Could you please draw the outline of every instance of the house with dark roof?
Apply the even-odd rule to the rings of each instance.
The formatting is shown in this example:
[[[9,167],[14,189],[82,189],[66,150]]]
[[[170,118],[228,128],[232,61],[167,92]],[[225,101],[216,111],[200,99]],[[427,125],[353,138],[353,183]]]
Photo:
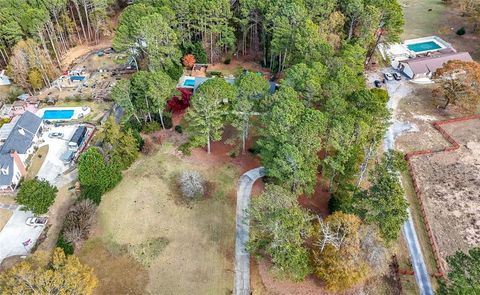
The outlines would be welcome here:
[[[26,175],[26,162],[28,157],[34,152],[35,144],[38,140],[41,134],[43,125],[43,120],[34,114],[26,110],[15,123],[0,150],[0,192],[9,192],[14,191],[22,176]]]
[[[399,62],[398,69],[411,79],[430,78],[432,77],[436,70],[440,68],[449,61],[455,60],[466,61],[474,61],[468,52],[449,52],[445,53],[439,52],[440,53],[429,56],[412,58],[405,60]]]

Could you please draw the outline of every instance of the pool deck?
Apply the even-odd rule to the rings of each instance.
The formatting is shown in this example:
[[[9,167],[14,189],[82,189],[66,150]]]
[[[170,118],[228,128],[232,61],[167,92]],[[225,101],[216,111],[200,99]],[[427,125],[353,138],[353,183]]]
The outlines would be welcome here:
[[[48,108],[43,108],[37,111],[36,115],[42,118],[45,112],[46,111],[50,111],[69,110],[73,110],[74,112],[71,118],[65,119],[48,119],[48,121],[67,121],[74,120],[87,116],[91,111],[91,110],[88,106],[84,111],[83,107],[46,107]]]

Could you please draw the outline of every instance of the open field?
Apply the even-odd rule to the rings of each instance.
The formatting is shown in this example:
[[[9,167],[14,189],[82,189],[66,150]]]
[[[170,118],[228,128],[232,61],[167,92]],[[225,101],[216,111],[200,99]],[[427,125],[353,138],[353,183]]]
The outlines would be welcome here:
[[[478,31],[474,32],[474,20],[470,17],[464,16],[460,10],[455,0],[452,4],[447,5],[440,0],[400,0],[404,13],[405,24],[402,39],[406,39],[415,38],[433,35],[437,35],[451,44],[459,51],[468,51],[474,59],[480,59],[480,36]],[[462,27],[466,28],[466,34],[462,36],[457,36],[456,31]]]
[[[424,196],[427,214],[437,240],[440,253],[443,258],[454,253],[458,250],[466,250],[480,243],[480,200],[478,196],[478,187],[480,183],[480,135],[478,131],[480,127],[480,120],[472,120],[463,122],[447,124],[442,126],[460,145],[460,149],[450,152],[443,152],[430,155],[416,157],[412,159],[418,180],[419,186]]]
[[[0,209],[0,231],[1,231],[12,215],[12,211],[4,209]]]
[[[191,157],[181,157],[171,144],[165,143],[154,156],[143,156],[129,169],[125,172],[123,181],[113,190],[104,196],[97,213],[98,221],[93,236],[79,253],[82,260],[88,264],[94,266],[100,280],[99,294],[111,294],[112,290],[119,290],[119,294],[126,294],[118,284],[122,284],[123,269],[128,268],[136,279],[127,278],[134,281],[135,289],[131,294],[226,294],[233,289],[233,256],[235,232],[235,219],[234,204],[231,197],[236,188],[239,171],[235,166],[222,163],[215,160],[215,155],[208,156],[204,152],[202,165],[196,162],[195,150]],[[210,189],[205,199],[186,203],[179,195],[174,184],[174,179],[179,172],[186,169],[200,170],[210,184]],[[114,262],[119,258],[124,264],[121,270],[115,270]],[[212,157],[212,161],[205,161],[207,157]]]

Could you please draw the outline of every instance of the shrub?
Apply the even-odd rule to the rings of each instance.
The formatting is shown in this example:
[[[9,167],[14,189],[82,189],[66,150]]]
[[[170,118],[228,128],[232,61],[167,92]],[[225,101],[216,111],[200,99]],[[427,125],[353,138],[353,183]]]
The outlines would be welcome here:
[[[189,199],[193,199],[198,198],[204,195],[205,191],[205,182],[201,174],[197,171],[183,171],[178,175],[177,183],[182,194],[185,198]]]
[[[182,58],[182,62],[184,66],[188,68],[192,68],[196,62],[196,60],[193,54],[187,54]]]
[[[144,144],[142,148],[142,153],[146,154],[144,155],[149,155],[153,154],[156,149],[156,148],[151,137],[149,136],[145,136],[144,140]]]
[[[161,130],[161,124],[155,121],[152,121],[145,124],[144,125],[142,131],[145,133],[150,133]]]
[[[191,154],[191,145],[189,143],[185,143],[181,145],[178,148],[179,151],[183,153],[181,154],[187,155],[185,156],[190,156]]]
[[[231,62],[231,58],[227,58],[224,60],[224,64],[229,65]]]
[[[175,131],[178,133],[182,134],[183,132],[182,126],[178,125],[175,126]]]
[[[171,78],[175,81],[177,81],[183,74],[183,69],[182,65],[178,62],[173,62],[171,65],[165,68],[165,73]]]
[[[16,101],[18,96],[22,95],[24,92],[21,88],[13,86],[14,87],[11,87],[7,94],[7,98],[8,102],[12,103]]]
[[[466,31],[464,27],[462,27],[456,31],[456,34],[460,36],[465,35],[466,33]]]
[[[211,71],[207,73],[209,76],[223,77],[223,73],[220,71]]]
[[[78,245],[78,243],[88,238],[93,221],[96,209],[97,208],[93,201],[89,199],[83,199],[78,202],[74,205],[70,209],[66,216],[64,226],[63,232],[63,236],[65,241],[70,243],[74,246]]]
[[[57,239],[56,247],[63,249],[64,253],[67,255],[72,255],[74,252],[74,248],[72,244],[70,242],[66,241],[63,235],[63,230],[60,234],[58,241]]]

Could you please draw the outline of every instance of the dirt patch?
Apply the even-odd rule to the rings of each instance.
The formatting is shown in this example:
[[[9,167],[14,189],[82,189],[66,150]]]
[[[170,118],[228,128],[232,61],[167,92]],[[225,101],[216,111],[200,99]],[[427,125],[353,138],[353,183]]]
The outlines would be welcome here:
[[[0,232],[13,214],[12,211],[4,209],[0,209]]]
[[[454,253],[458,250],[466,250],[480,243],[480,201],[478,190],[480,183],[480,136],[478,132],[480,125],[480,119],[458,123],[454,123],[441,126],[462,146],[457,150],[452,152],[436,153],[431,155],[415,157],[412,161],[418,179],[418,183],[423,194],[427,212],[442,258]]]
[[[76,253],[82,262],[94,268],[95,274],[99,280],[99,284],[95,291],[95,294],[103,295],[116,294],[145,294],[145,290],[148,280],[148,273],[138,262],[126,255],[117,255],[109,251],[99,239],[92,239],[87,242],[79,253]]]
[[[49,212],[49,227],[45,238],[38,247],[39,250],[43,250],[49,252],[53,251],[55,247],[67,213],[69,209],[73,204],[76,198],[76,196],[68,190],[68,185],[59,189],[54,204],[50,207]]]

